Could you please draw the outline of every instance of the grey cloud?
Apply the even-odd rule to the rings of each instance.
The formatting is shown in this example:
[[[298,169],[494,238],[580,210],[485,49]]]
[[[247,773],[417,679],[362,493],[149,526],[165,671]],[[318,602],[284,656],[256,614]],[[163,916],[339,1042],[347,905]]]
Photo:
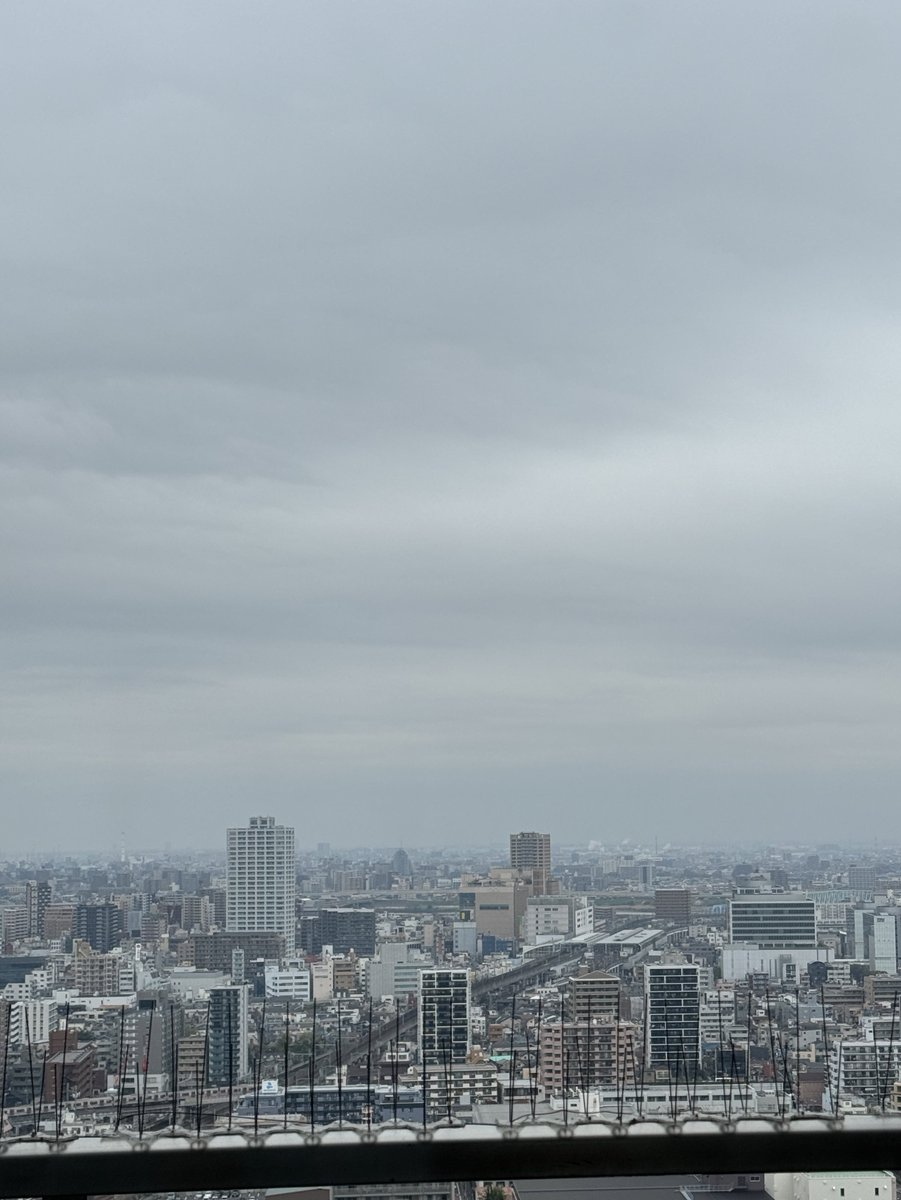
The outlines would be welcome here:
[[[812,815],[837,836],[854,831],[849,794],[890,827],[899,774],[898,341],[898,11],[892,4],[419,4],[349,5],[8,6],[0,17],[4,197],[0,233],[0,474],[3,642],[1,785],[23,818],[9,837],[32,845],[47,820],[73,845],[87,837],[70,801],[148,845],[169,825],[186,841],[218,843],[224,822],[270,802],[313,843],[354,831],[373,840],[427,840],[449,810],[462,840],[501,836],[510,822],[551,821],[558,838],[654,833],[670,837],[759,832],[764,813],[798,835]]]

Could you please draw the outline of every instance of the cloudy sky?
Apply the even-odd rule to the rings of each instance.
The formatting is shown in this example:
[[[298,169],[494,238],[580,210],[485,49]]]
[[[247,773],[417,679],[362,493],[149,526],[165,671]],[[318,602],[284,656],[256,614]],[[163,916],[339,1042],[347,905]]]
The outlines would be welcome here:
[[[901,838],[901,271],[901,10],[895,0],[452,2],[45,3],[0,9],[0,361],[1,849],[45,848],[221,844],[223,826],[261,810],[297,826],[299,844],[479,844],[517,828],[548,828],[556,839]]]

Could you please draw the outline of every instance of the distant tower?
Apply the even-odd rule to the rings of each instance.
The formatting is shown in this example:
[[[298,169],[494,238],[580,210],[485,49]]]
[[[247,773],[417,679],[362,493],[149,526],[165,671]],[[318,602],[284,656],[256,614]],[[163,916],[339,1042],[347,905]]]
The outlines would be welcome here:
[[[392,861],[392,869],[398,876],[404,878],[412,875],[412,865],[408,854],[402,847],[395,852]]]
[[[284,936],[286,956],[292,954],[295,948],[295,918],[296,866],[293,828],[276,825],[273,816],[250,817],[248,828],[228,828],[227,838],[226,931],[231,932],[276,932]]]
[[[49,882],[36,880],[26,883],[26,901],[28,932],[28,937],[43,938],[44,932],[45,911],[52,898],[51,891],[51,886]]]
[[[547,895],[551,869],[551,845],[550,834],[531,831],[510,834],[510,862],[512,868],[531,874],[533,886],[533,895]]]

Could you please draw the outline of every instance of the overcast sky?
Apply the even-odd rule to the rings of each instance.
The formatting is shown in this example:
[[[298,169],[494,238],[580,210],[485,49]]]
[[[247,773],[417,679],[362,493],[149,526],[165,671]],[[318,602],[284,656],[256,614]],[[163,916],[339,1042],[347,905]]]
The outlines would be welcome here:
[[[896,0],[501,2],[42,3],[0,8],[0,542],[2,851],[41,848],[222,844],[224,826],[261,811],[298,826],[298,844],[481,844],[516,828],[548,829],[555,839],[901,839],[901,154],[901,11]]]

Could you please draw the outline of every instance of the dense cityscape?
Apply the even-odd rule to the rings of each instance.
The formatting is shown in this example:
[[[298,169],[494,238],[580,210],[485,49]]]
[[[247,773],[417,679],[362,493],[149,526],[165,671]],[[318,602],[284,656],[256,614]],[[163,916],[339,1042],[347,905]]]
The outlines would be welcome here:
[[[6,0],[0,15],[0,1200],[737,1200],[901,1200],[901,336],[901,31],[898,0],[153,0]]]
[[[499,1125],[527,1118],[561,1122],[643,1116],[849,1114],[901,1109],[901,906],[901,855],[875,846],[850,855],[838,847],[762,847],[751,853],[707,847],[555,846],[547,832],[513,832],[505,850],[295,850],[295,831],[270,816],[256,816],[226,834],[224,853],[120,855],[116,861],[5,862],[1,871],[3,1135],[157,1130],[177,1126],[242,1128],[452,1122]]]

